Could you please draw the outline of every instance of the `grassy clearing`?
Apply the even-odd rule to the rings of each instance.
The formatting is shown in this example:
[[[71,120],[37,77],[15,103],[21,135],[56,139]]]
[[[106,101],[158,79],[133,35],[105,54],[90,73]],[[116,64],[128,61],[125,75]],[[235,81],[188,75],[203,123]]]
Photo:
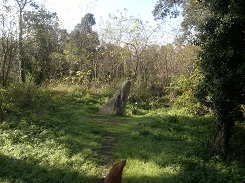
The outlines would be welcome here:
[[[128,159],[124,171],[123,182],[141,183],[180,182],[245,182],[244,161],[233,157],[225,161],[217,157],[211,157],[208,151],[214,130],[212,118],[208,117],[196,118],[180,114],[176,111],[155,109],[150,111],[136,110],[143,111],[141,115],[132,115],[132,111],[128,110],[128,116],[121,117],[117,116],[104,116],[97,113],[99,108],[111,95],[95,94],[79,87],[58,86],[35,91],[30,98],[19,98],[23,105],[16,106],[7,112],[7,116],[0,126],[0,182],[10,183],[39,182],[68,182],[83,182],[94,183],[104,176],[113,162],[122,159]],[[244,135],[244,126],[240,125],[239,135]],[[237,151],[232,155],[240,157],[242,153]]]
[[[125,182],[177,182],[244,182],[244,164],[237,161],[223,161],[218,157],[211,157],[208,150],[210,146],[213,129],[213,120],[208,117],[196,118],[178,115],[160,111],[157,113],[155,111],[146,115],[135,118],[133,118],[130,124],[120,124],[126,128],[125,133],[121,137],[121,141],[117,147],[117,156],[130,159],[125,169],[125,174],[124,178]]]

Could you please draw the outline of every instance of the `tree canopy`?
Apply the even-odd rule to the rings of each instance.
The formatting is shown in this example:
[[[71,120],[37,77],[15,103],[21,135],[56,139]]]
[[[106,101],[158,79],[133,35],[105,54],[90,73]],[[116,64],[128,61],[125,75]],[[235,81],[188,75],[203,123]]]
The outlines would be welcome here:
[[[233,127],[236,121],[241,120],[243,116],[241,107],[245,102],[245,28],[245,19],[244,14],[245,6],[245,2],[241,0],[234,1],[232,0],[210,0],[206,1],[202,0],[199,1],[195,0],[171,0],[173,1],[160,0],[155,7],[153,13],[157,19],[166,17],[167,16],[175,16],[179,15],[178,6],[182,8],[182,14],[184,18],[182,25],[185,31],[186,38],[191,35],[191,40],[197,45],[201,47],[199,66],[200,66],[204,79],[199,85],[197,95],[204,105],[205,105],[212,109],[217,119],[217,126],[215,140],[213,148],[215,153],[227,154],[228,149]]]
[[[92,82],[105,83],[117,82],[121,80],[130,79],[137,90],[132,100],[145,99],[146,94],[151,101],[151,94],[158,96],[168,94],[168,100],[172,101],[170,97],[188,93],[189,97],[183,97],[196,104],[191,106],[209,108],[217,118],[217,130],[213,149],[217,153],[226,154],[234,125],[243,117],[242,109],[245,99],[244,63],[245,51],[245,26],[244,18],[245,2],[240,0],[159,0],[155,6],[153,13],[156,19],[175,18],[182,14],[183,18],[182,26],[184,31],[183,42],[176,42],[171,45],[164,45],[160,43],[162,26],[153,26],[137,17],[127,15],[127,9],[124,13],[110,14],[108,20],[103,22],[98,33],[92,29],[96,22],[93,13],[86,13],[70,33],[60,27],[60,23],[56,13],[49,12],[42,6],[38,6],[34,0],[17,0],[13,1],[4,1],[0,18],[1,29],[0,52],[0,69],[1,86],[6,87],[12,82],[20,82],[25,83],[26,80],[38,84],[55,79],[59,79],[63,81],[88,85]],[[181,83],[182,79],[190,83],[185,82]]]

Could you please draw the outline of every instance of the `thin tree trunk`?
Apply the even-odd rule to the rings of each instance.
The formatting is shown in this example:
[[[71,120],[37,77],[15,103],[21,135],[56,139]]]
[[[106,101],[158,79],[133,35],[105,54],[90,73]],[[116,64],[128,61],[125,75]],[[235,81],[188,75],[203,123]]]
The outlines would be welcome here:
[[[23,44],[23,12],[26,5],[32,3],[32,0],[26,1],[28,0],[15,0],[17,3],[19,7],[19,65],[20,73],[20,77],[23,83],[25,83],[26,79],[26,75],[24,55]]]
[[[2,74],[1,72],[2,78],[2,84],[1,82],[2,86],[6,86],[6,82],[5,73],[6,59],[6,55],[5,52],[3,57],[2,61],[3,59],[2,70]]]
[[[23,25],[22,14],[22,10],[20,10],[19,21],[19,55],[20,59],[19,57],[20,61],[19,60],[20,64],[20,76],[23,83],[25,83],[26,79],[25,74],[25,64],[23,56]]]

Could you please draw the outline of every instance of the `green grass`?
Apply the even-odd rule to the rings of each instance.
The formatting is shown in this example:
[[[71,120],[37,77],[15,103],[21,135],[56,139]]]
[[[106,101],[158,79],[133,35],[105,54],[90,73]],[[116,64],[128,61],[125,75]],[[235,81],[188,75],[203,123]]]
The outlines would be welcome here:
[[[118,116],[106,116],[96,113],[110,95],[95,94],[79,87],[59,85],[55,87],[35,90],[30,96],[17,99],[6,113],[4,121],[0,123],[0,181],[5,183],[44,182],[56,183],[65,182],[69,183],[82,182],[94,183],[104,176],[114,162],[123,159],[127,159],[127,163],[123,173],[123,183],[158,183],[167,182],[171,183],[182,182],[245,182],[244,160],[238,159],[242,154],[237,151],[227,160],[223,160],[217,156],[211,157],[209,151],[214,129],[214,120],[208,116],[197,118],[180,114],[176,111],[164,109],[145,110],[141,109],[136,109],[143,112],[139,115],[133,115],[129,104],[128,115],[122,117]],[[244,126],[240,125],[239,135],[244,134]],[[17,102],[22,101],[24,106]]]

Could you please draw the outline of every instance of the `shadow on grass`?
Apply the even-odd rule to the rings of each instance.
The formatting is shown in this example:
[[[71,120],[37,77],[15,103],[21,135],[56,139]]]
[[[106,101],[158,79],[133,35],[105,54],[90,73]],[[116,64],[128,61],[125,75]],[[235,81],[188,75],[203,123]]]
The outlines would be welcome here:
[[[124,128],[124,132],[119,133],[121,140],[120,144],[122,148],[121,152],[127,154],[128,151],[130,157],[139,159],[142,153],[142,160],[148,160],[144,158],[148,158],[152,159],[155,155],[156,159],[160,154],[171,155],[174,159],[168,159],[165,161],[176,159],[176,157],[184,156],[187,157],[193,155],[199,156],[208,155],[208,148],[209,144],[212,140],[213,127],[209,119],[202,118],[196,119],[191,118],[184,116],[178,116],[165,115],[167,116],[155,117],[144,116],[137,118],[133,118],[129,119],[118,128]],[[159,162],[160,167],[163,163]]]
[[[118,133],[119,139],[119,143],[117,148],[115,151],[117,157],[121,157],[124,159],[129,159],[128,171],[126,167],[126,173],[125,182],[135,183],[140,182],[144,183],[149,182],[153,183],[166,182],[210,182],[214,183],[233,182],[244,182],[244,166],[240,162],[228,161],[224,161],[218,157],[213,157],[209,151],[214,130],[214,126],[213,119],[205,117],[199,118],[195,118],[183,116],[176,116],[166,115],[164,116],[143,116],[136,118],[126,119],[124,123],[118,125],[124,130]],[[153,176],[143,176],[142,172],[145,172],[143,174],[151,175]]]
[[[53,166],[47,167],[43,167],[27,161],[17,159],[7,156],[0,154],[0,181],[3,182],[26,182],[30,183],[34,182],[41,183],[45,183],[49,182],[56,183],[62,183],[60,182],[68,183],[72,182],[76,183],[87,182],[95,182],[95,177],[90,177],[86,175],[82,175],[81,173],[76,172],[65,169],[58,169],[51,167]]]
[[[101,161],[99,155],[104,138],[110,134],[117,138],[117,145],[112,149],[114,153],[113,159],[128,159],[129,163],[126,167],[126,173],[124,178],[124,182],[138,183],[183,182],[228,182],[236,179],[241,182],[242,178],[231,174],[232,168],[223,170],[215,167],[217,162],[215,160],[210,163],[210,156],[207,150],[212,140],[213,130],[213,123],[211,119],[207,118],[194,118],[183,116],[174,116],[170,115],[158,116],[157,115],[149,116],[132,117],[104,116],[97,114],[98,106],[100,105],[98,97],[94,95],[83,97],[79,96],[71,96],[67,97],[65,92],[56,92],[56,96],[64,96],[63,98],[54,97],[50,100],[44,97],[39,105],[31,110],[27,111],[15,118],[15,124],[8,126],[14,130],[12,140],[13,143],[24,143],[36,145],[50,141],[55,141],[58,147],[60,145],[66,149],[70,157],[81,155],[85,161],[92,161],[95,166],[101,166]],[[4,155],[0,155],[1,168],[0,177],[13,182],[72,182],[83,182],[93,183],[96,178],[87,176],[91,170],[89,169],[82,173],[65,168],[43,167],[24,160],[15,159]],[[153,167],[146,167],[148,162],[153,162]],[[135,164],[130,163],[131,160],[135,160]],[[4,167],[8,167],[5,172]],[[157,169],[153,170],[155,166]]]
[[[83,101],[77,101],[77,96],[67,96],[66,92],[56,92],[51,94],[48,92],[38,96],[37,102],[33,104],[31,108],[26,108],[18,109],[12,113],[6,121],[0,124],[0,130],[4,135],[0,134],[0,142],[7,147],[0,148],[0,182],[77,182],[91,182],[100,181],[97,176],[101,177],[100,172],[96,172],[96,170],[100,171],[100,160],[98,157],[98,152],[101,147],[101,138],[104,132],[103,128],[98,130],[91,122],[91,117],[96,109],[95,105],[91,101],[87,104]],[[7,148],[16,147],[16,151],[22,151],[16,153],[14,148],[9,151],[9,157]],[[62,167],[60,166],[66,161],[68,162]],[[42,164],[43,161],[46,164],[41,166],[36,164]],[[51,162],[50,166],[46,165]],[[58,165],[56,166],[56,161]]]
[[[18,134],[12,139],[14,143],[27,143],[34,144],[33,139],[37,139],[37,143],[42,142],[48,140],[46,139],[55,140],[59,144],[67,146],[67,149],[70,149],[71,154],[75,153],[80,145],[84,146],[87,148],[96,148],[96,143],[91,143],[98,141],[99,137],[95,135],[102,134],[103,136],[103,130],[95,130],[96,128],[91,122],[91,117],[96,115],[97,107],[88,99],[79,100],[76,96],[67,96],[66,92],[60,92],[56,91],[51,94],[47,93],[42,93],[42,95],[38,97],[40,101],[36,103],[30,108],[24,109],[26,108],[21,109],[15,114],[10,114],[9,119],[5,123],[1,124],[1,129],[5,130],[14,131]],[[23,135],[26,138],[22,138]],[[87,101],[89,103],[84,103]]]

